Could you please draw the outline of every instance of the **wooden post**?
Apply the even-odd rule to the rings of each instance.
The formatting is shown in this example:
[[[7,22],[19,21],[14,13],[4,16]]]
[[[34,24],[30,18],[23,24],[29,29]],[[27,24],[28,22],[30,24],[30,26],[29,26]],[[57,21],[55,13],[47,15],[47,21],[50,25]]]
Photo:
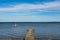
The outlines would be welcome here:
[[[34,40],[33,32],[32,28],[29,28],[26,34],[25,40]]]
[[[50,36],[48,40],[52,40],[52,36],[51,38]]]

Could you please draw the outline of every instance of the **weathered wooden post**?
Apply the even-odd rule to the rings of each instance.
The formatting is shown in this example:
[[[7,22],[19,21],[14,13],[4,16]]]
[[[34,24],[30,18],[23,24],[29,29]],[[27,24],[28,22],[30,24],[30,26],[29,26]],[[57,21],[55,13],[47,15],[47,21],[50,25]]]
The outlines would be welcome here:
[[[50,36],[48,40],[52,40],[52,36],[51,38]]]
[[[33,29],[31,28],[29,28],[26,34],[25,40],[34,40],[33,31]]]

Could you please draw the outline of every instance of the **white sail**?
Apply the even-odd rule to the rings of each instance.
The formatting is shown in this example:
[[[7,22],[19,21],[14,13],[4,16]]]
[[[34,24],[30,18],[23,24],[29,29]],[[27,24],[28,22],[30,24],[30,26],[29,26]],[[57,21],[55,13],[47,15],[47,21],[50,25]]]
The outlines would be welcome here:
[[[14,27],[18,26],[16,25],[18,24],[14,23]]]
[[[15,24],[15,28],[17,26],[16,22]]]

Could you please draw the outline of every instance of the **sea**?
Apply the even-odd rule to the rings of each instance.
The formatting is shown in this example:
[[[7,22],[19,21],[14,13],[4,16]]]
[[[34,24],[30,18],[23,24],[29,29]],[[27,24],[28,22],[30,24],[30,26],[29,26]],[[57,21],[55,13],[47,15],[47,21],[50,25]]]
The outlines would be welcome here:
[[[34,37],[48,37],[49,36],[60,37],[60,22],[0,22],[0,38],[16,38],[23,37],[24,38],[28,29],[31,28],[33,29],[33,33]],[[16,27],[15,25],[16,23]]]

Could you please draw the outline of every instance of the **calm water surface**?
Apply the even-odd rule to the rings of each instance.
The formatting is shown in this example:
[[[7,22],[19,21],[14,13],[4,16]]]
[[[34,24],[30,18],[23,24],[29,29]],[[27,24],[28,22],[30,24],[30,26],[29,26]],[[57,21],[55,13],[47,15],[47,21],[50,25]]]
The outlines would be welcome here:
[[[49,36],[60,36],[60,23],[58,22],[17,22],[16,25],[18,26],[14,27],[14,24],[16,23],[12,22],[0,22],[0,38],[6,38],[4,37],[8,38],[8,37],[12,38],[13,36],[13,38],[18,37],[16,38],[20,37],[24,37],[28,28],[33,28],[34,36],[36,36],[36,37],[44,35],[44,36],[48,35]]]

